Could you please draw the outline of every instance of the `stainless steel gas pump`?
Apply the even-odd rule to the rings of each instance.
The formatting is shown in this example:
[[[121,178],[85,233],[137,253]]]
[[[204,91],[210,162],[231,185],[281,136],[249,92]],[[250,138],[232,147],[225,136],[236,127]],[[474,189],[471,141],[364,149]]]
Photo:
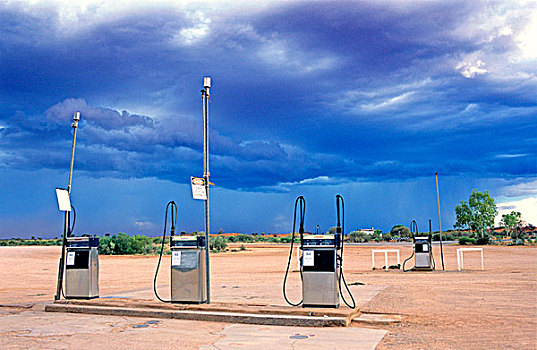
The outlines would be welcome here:
[[[301,240],[302,257],[301,258],[303,307],[316,306],[335,307],[339,307],[339,279],[337,253],[341,234],[328,234],[324,235],[304,235]]]
[[[336,195],[336,202],[338,221],[335,234],[326,234],[304,235],[305,199],[301,196],[296,199],[295,206],[293,228],[289,256],[283,284],[283,296],[287,303],[293,306],[312,307],[331,307],[338,308],[340,304],[340,295],[346,305],[352,308],[356,307],[355,301],[344,278],[343,269],[343,244],[342,225],[340,221],[340,203],[342,208],[344,224],[344,206],[342,196]],[[299,209],[299,227],[301,256],[299,265],[302,284],[302,300],[297,303],[292,303],[287,297],[286,286],[293,249],[296,224],[297,209]],[[348,303],[342,293],[342,285],[345,286],[353,304]]]
[[[95,237],[67,237],[64,291],[66,299],[90,299],[99,297],[99,287],[98,283],[99,273],[99,265],[98,256],[99,238]]]
[[[433,254],[432,249],[432,236],[430,232],[428,236],[415,236],[419,233],[416,221],[412,220],[410,227],[410,231],[412,235],[413,247],[413,252],[411,256],[404,261],[403,266],[403,271],[406,272],[405,265],[407,261],[414,257],[414,268],[411,270],[418,271],[432,271],[435,267]]]
[[[173,200],[167,204],[166,209],[163,234],[160,254],[155,273],[153,283],[154,294],[161,302],[184,303],[207,303],[206,264],[207,245],[204,236],[195,236],[183,235],[175,236],[175,230],[177,222],[177,205]],[[166,239],[166,231],[169,210],[171,212],[170,247],[171,252],[170,281],[170,300],[165,300],[158,295],[157,288],[157,279]]]
[[[173,236],[171,239],[171,302],[186,303],[203,303],[207,301],[206,292],[205,274],[206,272],[205,258],[206,250],[205,237],[199,236]]]

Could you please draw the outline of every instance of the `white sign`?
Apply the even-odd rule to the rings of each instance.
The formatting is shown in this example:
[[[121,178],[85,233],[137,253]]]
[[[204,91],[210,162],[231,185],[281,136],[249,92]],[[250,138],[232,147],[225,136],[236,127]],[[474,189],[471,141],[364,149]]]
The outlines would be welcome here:
[[[314,266],[314,251],[312,250],[304,250],[303,253],[303,266]]]
[[[67,255],[66,265],[72,266],[75,265],[75,252],[68,252]]]
[[[172,254],[172,260],[171,265],[174,266],[180,266],[181,264],[181,251],[173,251]]]
[[[191,177],[191,184],[193,199],[196,199],[207,200],[207,195],[205,185],[205,180],[202,178],[195,177]]]
[[[59,210],[62,211],[71,211],[71,205],[69,196],[69,192],[65,189],[61,188],[56,188],[56,193],[58,204]]]

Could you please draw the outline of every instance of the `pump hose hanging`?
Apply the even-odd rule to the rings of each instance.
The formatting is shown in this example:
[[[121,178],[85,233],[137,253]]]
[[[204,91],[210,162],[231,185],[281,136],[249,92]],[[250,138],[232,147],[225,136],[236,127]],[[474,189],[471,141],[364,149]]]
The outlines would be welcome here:
[[[434,258],[432,242],[433,243],[431,228],[431,220],[429,220],[429,234],[430,246],[431,254],[430,254],[432,270],[434,271],[436,266],[436,264]]]
[[[413,233],[417,233],[419,232],[418,229],[417,224],[415,220],[412,220],[411,224],[410,225],[410,231],[412,234],[412,242],[414,243],[415,240],[415,234]],[[415,254],[415,243],[414,245],[413,243],[412,251],[412,255],[403,262],[403,266],[402,267],[404,272],[410,271],[411,270],[406,270],[405,267],[406,262],[410,260]]]
[[[76,221],[76,211],[75,207],[71,204],[71,211],[67,213],[67,232],[66,236],[71,238],[71,235],[74,230],[75,225]],[[63,283],[62,283],[60,291],[63,298],[66,299],[64,292],[64,287]],[[71,218],[71,212],[73,212],[73,221],[72,226],[70,222]],[[64,247],[63,245],[62,249],[66,249],[65,242],[64,243]]]
[[[303,196],[298,196],[295,202],[294,210],[293,227],[292,232],[291,243],[287,265],[283,283],[283,295],[285,300],[289,305],[294,306],[298,306],[302,304],[303,300],[302,298],[298,303],[292,303],[287,297],[286,290],[286,286],[292,255],[295,235],[296,223],[297,208],[300,203],[299,211],[300,217],[300,225],[299,230],[301,245],[303,240],[304,226],[305,210],[306,204],[305,200]],[[300,275],[301,281],[303,277],[302,270],[302,264],[298,264],[300,265]]]
[[[171,207],[171,221],[170,244],[171,247],[171,240],[175,233],[175,229],[177,221],[177,206],[174,201],[170,201],[166,206],[164,225],[161,247],[159,258],[156,269],[153,282],[153,287],[154,293],[158,300],[162,302],[166,302],[171,303],[171,300],[165,300],[160,297],[157,292],[156,283],[157,279],[164,248],[166,232],[167,225],[168,211]]]
[[[336,197],[337,222],[336,234],[341,234],[341,244],[340,255],[338,256],[339,266],[339,290],[341,297],[343,301],[348,307],[352,309],[356,308],[356,303],[354,298],[346,282],[343,271],[343,253],[344,241],[343,237],[344,233],[344,225],[345,215],[344,202],[343,197],[338,194]],[[352,302],[352,306],[348,303],[343,294],[341,285],[342,280],[350,297]],[[340,204],[341,202],[342,214],[341,227],[340,225]]]

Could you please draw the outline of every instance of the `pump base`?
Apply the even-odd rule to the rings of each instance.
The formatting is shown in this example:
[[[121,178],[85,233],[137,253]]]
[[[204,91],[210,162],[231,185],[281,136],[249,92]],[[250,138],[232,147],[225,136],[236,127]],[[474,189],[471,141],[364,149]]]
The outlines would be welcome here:
[[[192,304],[196,305],[205,304],[208,302],[206,300],[202,301],[182,301],[172,300],[171,303],[174,304]]]
[[[99,295],[95,295],[97,296],[66,296],[65,299],[74,300],[89,300],[99,298]]]
[[[340,304],[335,305],[333,304],[320,305],[318,304],[303,304],[302,307],[305,308],[332,308],[336,309],[339,308]]]

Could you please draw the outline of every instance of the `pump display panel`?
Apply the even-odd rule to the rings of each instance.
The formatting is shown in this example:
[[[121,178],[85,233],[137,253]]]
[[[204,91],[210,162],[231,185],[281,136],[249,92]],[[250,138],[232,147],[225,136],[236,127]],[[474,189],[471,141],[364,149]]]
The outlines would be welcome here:
[[[332,246],[332,247],[336,245],[335,235],[305,235],[303,238],[303,246]]]
[[[204,247],[205,245],[205,237],[201,236],[174,236],[172,239],[172,244],[171,242],[172,247],[191,247],[195,248],[198,247]]]

